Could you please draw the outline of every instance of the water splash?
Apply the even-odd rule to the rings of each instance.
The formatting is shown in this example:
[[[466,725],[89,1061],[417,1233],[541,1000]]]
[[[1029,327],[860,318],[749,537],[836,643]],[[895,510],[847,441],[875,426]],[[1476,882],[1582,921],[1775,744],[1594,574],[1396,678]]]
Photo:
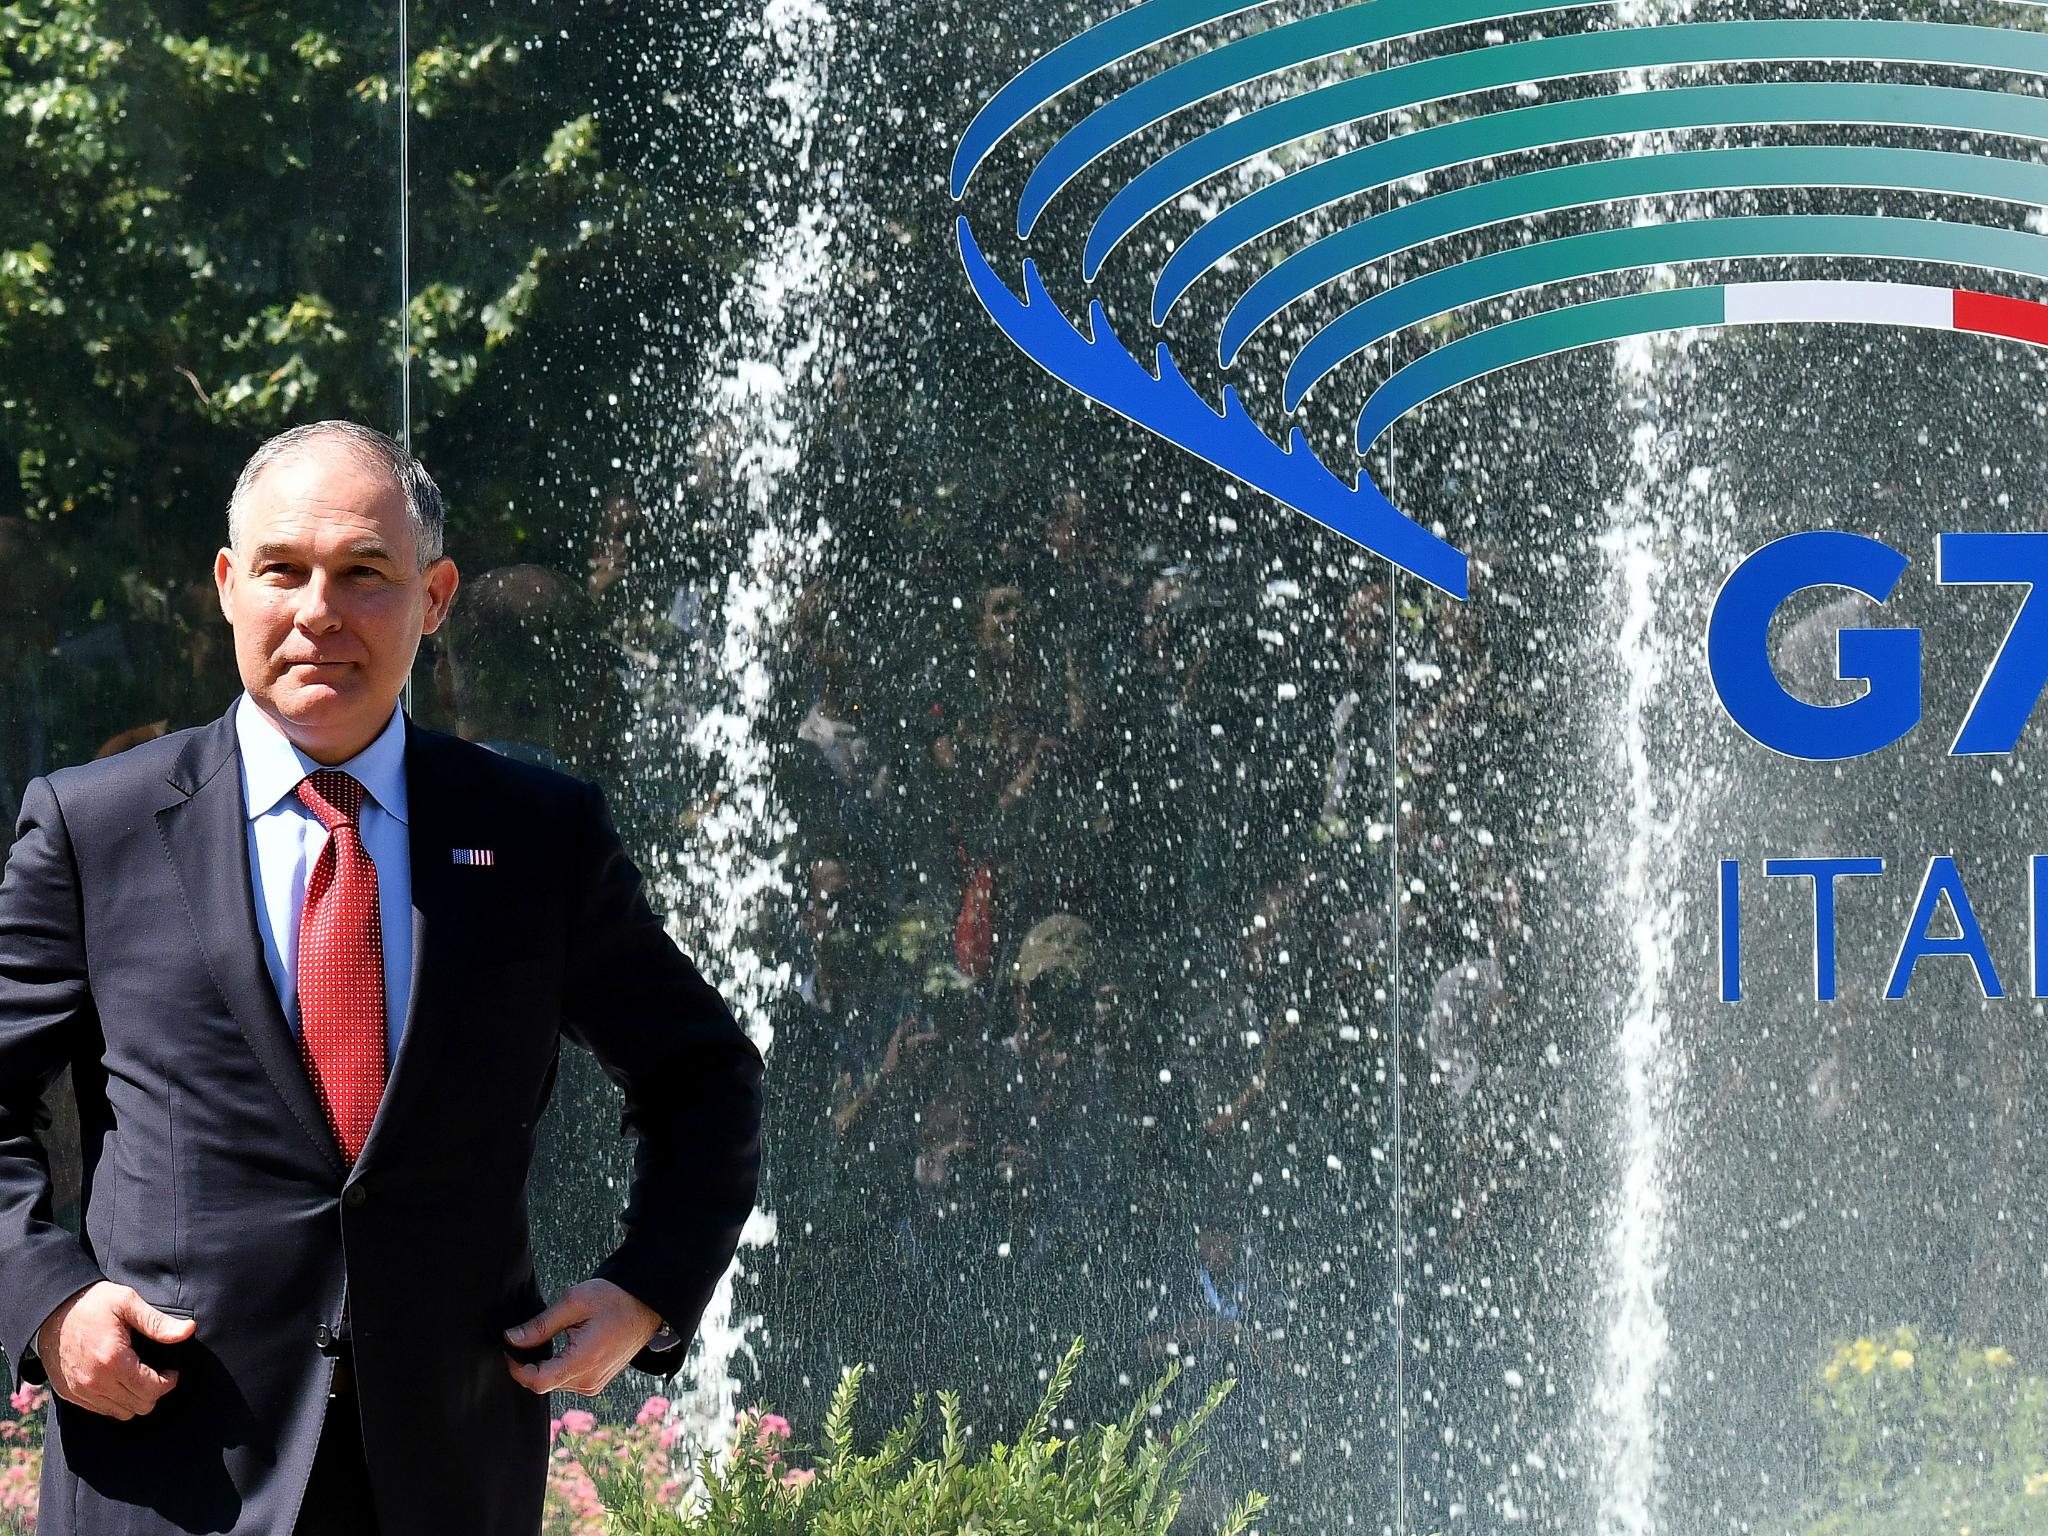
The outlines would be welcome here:
[[[1653,713],[1663,696],[1673,639],[1659,624],[1672,550],[1675,503],[1684,493],[1669,419],[1666,381],[1685,366],[1685,341],[1667,334],[1633,338],[1619,347],[1614,372],[1625,411],[1635,422],[1624,484],[1602,541],[1619,615],[1613,653],[1622,667],[1622,700],[1604,747],[1617,768],[1620,797],[1614,907],[1623,937],[1626,991],[1621,995],[1614,1050],[1622,1099],[1617,1116],[1618,1180],[1607,1206],[1602,1305],[1606,1329],[1592,1403],[1597,1529],[1601,1536],[1650,1536],[1657,1528],[1663,1425],[1658,1388],[1669,1350],[1670,1328],[1662,1291],[1668,1267],[1668,1136],[1675,1067],[1669,1002],[1680,897],[1669,872],[1681,864],[1679,820],[1670,814],[1677,788],[1669,765],[1660,773],[1652,748]],[[1629,26],[1684,20],[1690,0],[1628,0],[1616,17]],[[1646,75],[1624,77],[1623,91],[1649,89]],[[1637,222],[1670,216],[1670,210],[1644,206]]]
[[[1618,769],[1613,909],[1623,942],[1624,983],[1613,1052],[1621,1094],[1617,1119],[1618,1181],[1607,1207],[1602,1315],[1605,1321],[1601,1363],[1592,1405],[1594,1459],[1600,1536],[1648,1536],[1658,1528],[1658,1487],[1664,1432],[1659,1387],[1668,1360],[1670,1331],[1663,1293],[1670,1244],[1669,1165],[1681,1048],[1672,1029],[1672,985],[1685,900],[1673,872],[1691,867],[1687,838],[1696,819],[1688,802],[1686,763],[1672,759],[1658,711],[1666,705],[1669,662],[1684,643],[1664,624],[1685,502],[1701,490],[1701,478],[1678,473],[1677,448],[1660,407],[1668,381],[1686,369],[1685,343],[1667,337],[1638,340],[1623,347],[1616,370],[1627,404],[1636,416],[1627,481],[1601,544],[1612,574],[1617,623],[1609,643],[1622,671],[1622,694],[1605,750]]]
[[[695,916],[694,939],[716,960],[719,991],[765,1055],[772,1047],[771,1002],[794,983],[788,962],[768,963],[747,941],[764,911],[791,899],[781,849],[795,830],[787,810],[775,803],[771,780],[772,742],[762,730],[774,680],[772,665],[796,599],[832,535],[823,519],[808,523],[787,492],[811,402],[822,399],[832,337],[826,323],[840,221],[826,196],[834,183],[810,174],[838,38],[838,24],[824,0],[772,0],[735,24],[747,30],[734,110],[759,117],[759,130],[810,196],[798,203],[735,280],[719,312],[723,340],[714,348],[700,399],[720,434],[723,467],[744,495],[740,512],[752,523],[742,555],[725,577],[714,694],[691,723],[684,746],[716,771],[718,788],[666,875],[668,907]],[[692,1386],[676,1398],[675,1415],[698,1446],[721,1449],[730,1441],[739,1388],[733,1367],[740,1358],[754,1359],[749,1339],[761,1318],[733,1315],[733,1284],[748,1253],[775,1240],[775,1215],[757,1209],[743,1233],[740,1254],[720,1282],[700,1325]]]

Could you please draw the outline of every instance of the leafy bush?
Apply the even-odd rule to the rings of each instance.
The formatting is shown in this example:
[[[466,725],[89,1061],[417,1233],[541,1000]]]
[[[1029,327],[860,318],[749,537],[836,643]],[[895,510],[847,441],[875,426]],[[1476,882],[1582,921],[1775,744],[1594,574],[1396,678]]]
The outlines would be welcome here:
[[[1887,1341],[1871,1337],[1835,1340],[1832,1355],[1819,1370],[1809,1399],[1819,1427],[1828,1482],[1808,1513],[1807,1536],[1921,1536],[1967,1529],[1975,1536],[2048,1533],[2048,1379],[2021,1371],[2008,1350],[1921,1336],[1903,1325]]]
[[[618,1536],[903,1536],[911,1532],[1027,1531],[1036,1536],[1164,1536],[1175,1519],[1189,1474],[1203,1450],[1195,1438],[1234,1384],[1220,1381],[1193,1413],[1161,1436],[1148,1423],[1178,1370],[1170,1367],[1117,1424],[1091,1427],[1068,1441],[1049,1435],[1054,1410],[1070,1386],[1084,1346],[1076,1338],[1019,1438],[971,1457],[955,1393],[937,1393],[942,1428],[936,1461],[915,1455],[925,1431],[924,1397],[871,1455],[856,1454],[850,1427],[864,1372],[857,1366],[845,1375],[830,1405],[816,1467],[785,1465],[789,1426],[772,1413],[747,1417],[727,1458],[701,1457],[695,1494],[680,1504],[646,1498],[647,1471],[629,1458],[587,1462]],[[1265,1504],[1262,1494],[1249,1493],[1224,1527],[1225,1536],[1239,1536]]]
[[[816,1467],[788,1465],[792,1426],[770,1411],[742,1414],[736,1444],[724,1459],[702,1454],[693,1474],[667,1399],[649,1398],[631,1425],[602,1425],[587,1411],[571,1409],[553,1424],[544,1523],[548,1536],[900,1536],[913,1532],[1028,1531],[1035,1536],[1167,1536],[1202,1448],[1196,1437],[1235,1383],[1219,1382],[1195,1411],[1160,1434],[1150,1424],[1179,1367],[1170,1367],[1117,1424],[1092,1427],[1065,1441],[1050,1434],[1054,1410],[1069,1390],[1084,1348],[1076,1338],[1018,1440],[970,1456],[955,1393],[939,1392],[941,1431],[936,1461],[914,1456],[925,1429],[923,1397],[873,1454],[856,1454],[850,1427],[865,1371],[850,1370],[833,1397]],[[0,1419],[0,1536],[33,1536],[47,1391],[25,1386],[13,1395],[14,1419]],[[1266,1502],[1249,1492],[1224,1526],[1224,1536],[1240,1536]]]

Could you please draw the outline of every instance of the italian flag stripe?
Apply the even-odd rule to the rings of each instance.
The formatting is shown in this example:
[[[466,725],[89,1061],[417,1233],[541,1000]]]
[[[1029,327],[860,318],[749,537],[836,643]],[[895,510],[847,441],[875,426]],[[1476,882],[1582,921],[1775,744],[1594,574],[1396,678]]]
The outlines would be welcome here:
[[[1727,285],[1727,324],[1779,322],[1852,322],[1940,329],[1954,329],[1954,290],[1923,285],[1860,281],[1787,281]]]
[[[1954,329],[1992,335],[2039,344],[2048,344],[2048,305],[2020,299],[1957,289],[1954,293]]]
[[[1866,281],[1790,281],[1728,284],[1725,289],[1726,323],[1732,325],[1778,322],[1839,322],[1876,324],[1971,332],[2048,346],[2048,304],[1963,289]]]

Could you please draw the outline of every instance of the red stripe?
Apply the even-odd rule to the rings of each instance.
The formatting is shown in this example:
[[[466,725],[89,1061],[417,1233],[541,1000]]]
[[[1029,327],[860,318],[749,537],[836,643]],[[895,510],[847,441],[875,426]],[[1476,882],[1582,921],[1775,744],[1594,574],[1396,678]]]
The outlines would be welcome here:
[[[2048,305],[2011,297],[1957,289],[1954,295],[1954,325],[1959,330],[1992,335],[2048,346]]]

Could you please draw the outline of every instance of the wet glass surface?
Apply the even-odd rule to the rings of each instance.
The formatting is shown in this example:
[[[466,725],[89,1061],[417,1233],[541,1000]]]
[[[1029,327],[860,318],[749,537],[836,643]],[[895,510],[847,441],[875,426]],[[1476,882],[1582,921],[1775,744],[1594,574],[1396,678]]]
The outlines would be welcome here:
[[[946,178],[965,121],[1015,71],[1106,8],[782,0],[763,7],[454,1],[406,10],[403,163],[395,11],[78,8],[39,35],[2,31],[12,203],[0,261],[0,423],[15,471],[0,489],[0,814],[33,775],[215,717],[236,685],[206,574],[235,468],[270,430],[338,414],[405,432],[447,493],[463,593],[413,677],[421,721],[600,782],[673,932],[768,1051],[762,1207],[676,1397],[699,1428],[765,1398],[813,1438],[842,1368],[870,1362],[864,1433],[949,1385],[985,1439],[1014,1432],[1075,1333],[1089,1350],[1065,1417],[1112,1416],[1172,1361],[1179,1409],[1235,1376],[1187,1513],[1198,1528],[1257,1486],[1273,1531],[2024,1531],[2043,1523],[2044,1234],[2029,893],[2033,727],[2010,754],[1949,755],[2020,594],[1935,581],[1938,533],[2036,529],[2043,513],[2038,354],[1984,338],[1847,327],[1749,328],[1551,356],[1430,406],[1371,461],[1395,500],[1473,556],[1465,605],[1070,394],[1010,347],[962,277],[956,218],[964,212],[1012,283],[1028,254],[1071,316],[1096,297],[1119,336],[1150,341],[1150,278],[1213,206],[1353,142],[1347,129],[1165,206],[1087,285],[1075,257],[1106,192],[1231,108],[1214,101],[1118,145],[1020,244],[1009,231],[1034,156],[1157,64],[1128,60],[1083,83],[997,151],[960,204]],[[1890,604],[1805,593],[1770,631],[1772,665],[1800,697],[1840,702],[1835,633],[1871,623],[1924,629],[1925,718],[1898,746],[1843,764],[1793,761],[1744,737],[1712,694],[1702,654],[1709,608],[1734,565],[1773,536],[1820,527],[1881,537],[1913,561]],[[576,1280],[609,1248],[627,1164],[612,1085],[571,1049],[543,1132],[532,1202],[544,1285]],[[1164,332],[1199,393],[1231,383],[1275,431],[1285,357],[1370,284],[1338,284],[1257,337],[1228,375],[1210,359],[1228,301],[1288,247],[1278,239],[1192,289]],[[1953,856],[2005,996],[1991,1001],[1968,959],[1932,953],[1885,999],[1930,858]],[[1332,379],[1301,419],[1324,458],[1345,465],[1358,384],[1456,334],[1433,320]],[[1838,997],[1814,1000],[1813,881],[1767,860],[1882,858],[1839,882]],[[1950,283],[1955,270],[1847,262],[1697,268],[1692,281],[1825,274]],[[1743,1000],[1721,999],[1720,861],[1739,860]],[[1859,208],[1866,193],[1727,194],[1721,211]],[[1912,208],[2028,228],[2027,208],[1924,198]],[[1401,276],[1502,243],[1495,229],[1395,261]],[[1551,214],[1547,234],[1626,225],[1641,204]],[[1632,22],[1764,13],[1765,7],[1635,5]],[[1318,8],[1303,3],[1192,34],[1182,50]],[[1631,292],[1669,273],[1586,280],[1554,301]],[[1499,41],[1476,27],[1383,58]],[[1375,211],[1445,187],[1401,184],[1360,200]],[[59,1115],[60,1205],[80,1176]]]

